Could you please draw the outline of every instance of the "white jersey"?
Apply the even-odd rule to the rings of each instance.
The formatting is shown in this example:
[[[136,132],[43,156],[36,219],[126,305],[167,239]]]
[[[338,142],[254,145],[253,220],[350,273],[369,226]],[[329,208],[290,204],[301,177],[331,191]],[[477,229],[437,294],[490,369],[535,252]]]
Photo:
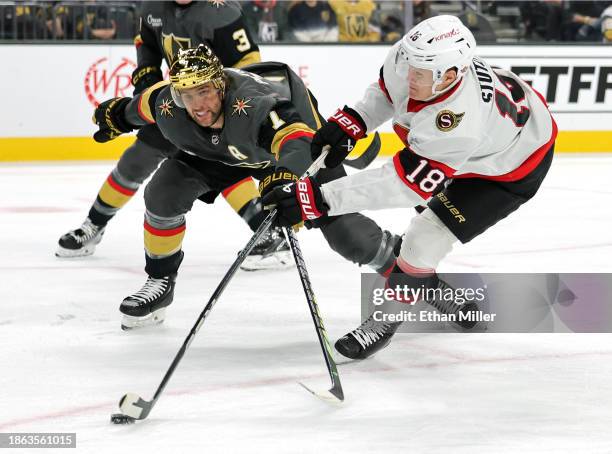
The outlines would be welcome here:
[[[323,185],[323,195],[330,208],[330,215],[372,209],[423,204],[447,178],[481,178],[499,181],[515,181],[524,177],[535,168],[552,145],[556,137],[557,129],[543,98],[511,71],[493,69],[481,58],[475,58],[464,77],[452,88],[432,101],[424,102],[408,99],[408,81],[396,76],[394,62],[398,43],[391,50],[382,68],[379,81],[367,88],[364,98],[353,107],[365,121],[368,131],[372,131],[386,121],[392,119],[393,128],[406,147],[395,156],[392,163]]]

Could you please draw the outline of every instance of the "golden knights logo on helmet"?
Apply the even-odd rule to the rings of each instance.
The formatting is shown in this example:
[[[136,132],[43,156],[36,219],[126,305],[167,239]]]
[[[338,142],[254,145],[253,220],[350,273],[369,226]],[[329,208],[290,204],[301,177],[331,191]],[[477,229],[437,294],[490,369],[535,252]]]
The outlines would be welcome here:
[[[198,47],[179,50],[177,56],[170,69],[170,73],[171,91],[174,102],[180,107],[185,107],[180,98],[180,90],[198,87],[210,82],[216,89],[221,90],[223,94],[225,90],[225,83],[222,63],[209,47],[201,43]]]

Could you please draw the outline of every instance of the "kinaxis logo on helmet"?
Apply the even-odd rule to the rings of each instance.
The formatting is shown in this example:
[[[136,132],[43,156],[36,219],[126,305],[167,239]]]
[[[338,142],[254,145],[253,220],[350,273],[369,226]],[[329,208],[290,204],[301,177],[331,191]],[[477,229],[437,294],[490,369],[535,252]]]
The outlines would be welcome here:
[[[458,29],[454,29],[451,31],[437,36],[431,41],[435,40],[436,42],[441,40],[453,37],[458,35],[459,34],[459,30]]]
[[[447,132],[453,129],[458,126],[464,116],[465,112],[457,114],[449,110],[443,110],[437,114],[436,119],[436,126],[440,131]]]
[[[94,62],[88,69],[84,81],[84,88],[86,96],[90,103],[97,107],[101,101],[111,98],[120,97],[131,96],[132,92],[131,78],[131,74],[137,65],[131,60],[124,57],[119,64],[113,65],[108,58],[104,57]]]

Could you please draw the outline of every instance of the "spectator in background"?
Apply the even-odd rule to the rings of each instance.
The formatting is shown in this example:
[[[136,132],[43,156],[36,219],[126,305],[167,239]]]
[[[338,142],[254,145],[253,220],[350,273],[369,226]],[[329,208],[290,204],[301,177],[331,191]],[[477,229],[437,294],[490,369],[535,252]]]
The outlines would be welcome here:
[[[413,26],[425,20],[438,15],[438,12],[431,8],[431,1],[427,0],[413,0],[413,22],[412,26]]]
[[[604,43],[612,44],[612,5],[609,5],[603,12],[601,16],[601,30],[602,38]]]
[[[404,8],[405,4],[404,0],[396,1],[382,1],[378,3],[378,11],[380,24],[381,36],[382,41],[391,43],[395,42],[405,34],[405,26],[404,22],[405,14]],[[413,14],[413,19],[412,26],[438,14],[435,10],[431,8],[431,2],[424,0],[412,0]]]
[[[33,5],[5,4],[7,5],[0,5],[0,21],[2,34],[0,39],[39,39],[44,37],[45,31],[45,19],[44,8]]]
[[[378,27],[374,26],[375,18],[376,3],[372,0],[329,0],[329,4],[336,14],[339,32],[339,42],[376,42],[380,41],[380,31]]]
[[[299,1],[290,7],[288,16],[289,24],[294,35],[297,40],[303,42],[333,42],[338,41],[338,30],[335,13],[331,8],[327,1],[309,0]]]
[[[54,31],[56,38],[61,39],[100,39],[104,40],[113,39],[116,34],[116,22],[110,16],[107,5],[90,2],[81,4],[69,4],[65,5],[57,1],[53,8],[55,13],[51,20],[48,24]]]
[[[562,40],[569,41],[600,41],[601,37],[600,16],[609,2],[580,0],[582,1],[569,1],[564,16],[564,22],[562,28]]]
[[[287,16],[287,2],[272,0],[254,0],[242,4],[242,8],[246,23],[250,31],[258,42],[265,42],[292,41],[294,40],[289,28]]]
[[[404,0],[398,1],[384,1],[378,3],[378,16],[380,23],[381,41],[392,43],[401,38],[404,34]]]
[[[601,13],[610,2],[594,1],[583,1],[543,0],[538,2],[531,1],[521,4],[521,11],[526,30],[526,38],[538,37],[548,41],[599,41],[601,37],[600,31],[601,27],[600,18]]]

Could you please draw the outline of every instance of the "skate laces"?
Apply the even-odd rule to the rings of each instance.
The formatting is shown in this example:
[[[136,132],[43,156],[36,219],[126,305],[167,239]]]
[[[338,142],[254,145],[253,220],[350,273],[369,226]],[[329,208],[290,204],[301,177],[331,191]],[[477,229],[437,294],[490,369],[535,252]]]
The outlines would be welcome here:
[[[100,229],[97,225],[93,224],[89,218],[81,225],[81,227],[72,232],[71,231],[71,236],[79,243],[84,243],[89,241],[97,235]]]
[[[364,348],[366,348],[381,338],[386,333],[390,326],[390,324],[382,322],[378,322],[373,319],[372,315],[359,327],[350,333],[359,343]]]
[[[129,299],[134,300],[139,304],[145,304],[161,296],[165,292],[168,287],[168,277],[160,279],[149,277],[143,287],[137,292],[129,297]]]

